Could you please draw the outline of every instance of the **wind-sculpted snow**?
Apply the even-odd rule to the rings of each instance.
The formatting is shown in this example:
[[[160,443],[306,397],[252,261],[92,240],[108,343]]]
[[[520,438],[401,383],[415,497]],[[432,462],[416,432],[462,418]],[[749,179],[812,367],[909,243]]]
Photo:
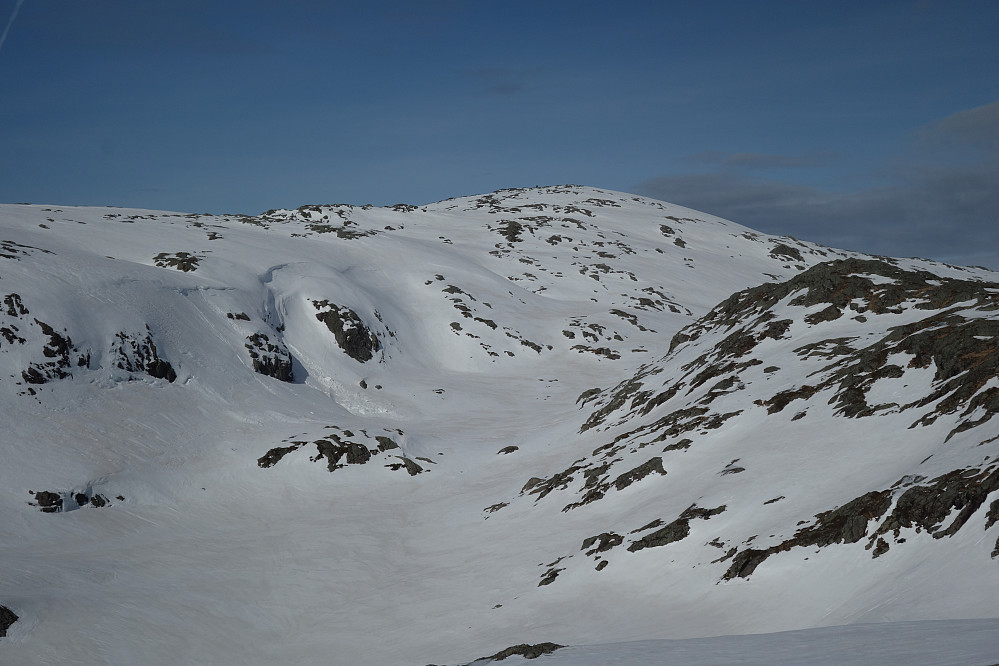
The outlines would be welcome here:
[[[0,408],[2,412],[0,630],[0,663],[460,663],[476,657],[554,660],[584,644],[776,631],[862,622],[995,616],[999,559],[999,355],[996,274],[917,259],[874,258],[764,234],[679,206],[595,188],[560,186],[506,190],[423,205],[310,205],[252,215],[204,215],[128,209],[0,205]]]

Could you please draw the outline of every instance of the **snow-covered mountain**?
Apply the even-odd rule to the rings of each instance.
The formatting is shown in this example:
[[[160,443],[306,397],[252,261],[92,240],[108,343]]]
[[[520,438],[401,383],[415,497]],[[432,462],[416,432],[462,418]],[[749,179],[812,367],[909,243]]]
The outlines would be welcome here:
[[[537,663],[592,663],[685,654],[674,639],[810,630],[852,636],[869,623],[898,622],[882,634],[965,645],[956,663],[986,663],[996,624],[974,619],[999,617],[999,360],[999,274],[924,260],[872,257],[763,233],[671,204],[586,186],[505,190],[421,206],[310,206],[249,216],[213,216],[126,209],[0,205],[0,404],[4,418],[0,495],[3,568],[0,578],[0,661],[7,663],[466,663],[480,655],[531,657],[546,644],[598,647],[556,650]],[[852,656],[864,662],[891,659],[890,646]]]

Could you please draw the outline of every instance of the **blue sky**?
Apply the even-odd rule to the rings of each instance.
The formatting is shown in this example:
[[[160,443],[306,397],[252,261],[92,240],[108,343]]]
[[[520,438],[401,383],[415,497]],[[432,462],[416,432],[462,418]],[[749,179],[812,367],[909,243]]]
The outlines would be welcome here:
[[[999,3],[993,0],[608,2],[519,0],[377,2],[257,1],[23,0],[0,48],[0,202],[133,206],[199,212],[255,212],[310,203],[420,203],[507,187],[573,182],[648,195],[711,212],[758,229],[863,251],[999,266]],[[0,20],[6,26],[18,0],[0,0]]]

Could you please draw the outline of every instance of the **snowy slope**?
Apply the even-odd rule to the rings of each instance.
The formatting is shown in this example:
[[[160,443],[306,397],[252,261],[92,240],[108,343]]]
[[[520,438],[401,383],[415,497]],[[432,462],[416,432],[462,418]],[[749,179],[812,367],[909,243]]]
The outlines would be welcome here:
[[[124,209],[0,205],[0,400],[5,418],[0,482],[1,604],[18,616],[0,643],[4,663],[457,663],[519,643],[593,644],[770,632],[858,623],[995,617],[999,505],[997,464],[997,274],[918,260],[877,259],[765,234],[677,206],[592,187],[514,189],[420,206],[309,206],[255,216],[211,216]]]

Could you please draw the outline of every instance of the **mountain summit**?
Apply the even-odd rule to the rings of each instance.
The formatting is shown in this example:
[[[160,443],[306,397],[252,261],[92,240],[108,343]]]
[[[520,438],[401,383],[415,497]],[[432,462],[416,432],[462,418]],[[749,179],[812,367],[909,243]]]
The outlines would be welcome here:
[[[30,205],[0,205],[0,403],[5,417],[0,492],[4,560],[0,591],[0,660],[13,662],[454,664],[478,656],[559,659],[560,647],[640,641],[645,655],[665,654],[662,641],[891,622],[900,641],[982,634],[996,626],[953,622],[999,616],[999,416],[999,273],[924,260],[874,257],[770,235],[668,203],[586,186],[512,189],[418,206],[313,205],[249,216]],[[968,657],[981,657],[989,640],[968,638]],[[860,655],[861,662],[895,658],[891,651]],[[937,633],[914,628],[933,619]]]

